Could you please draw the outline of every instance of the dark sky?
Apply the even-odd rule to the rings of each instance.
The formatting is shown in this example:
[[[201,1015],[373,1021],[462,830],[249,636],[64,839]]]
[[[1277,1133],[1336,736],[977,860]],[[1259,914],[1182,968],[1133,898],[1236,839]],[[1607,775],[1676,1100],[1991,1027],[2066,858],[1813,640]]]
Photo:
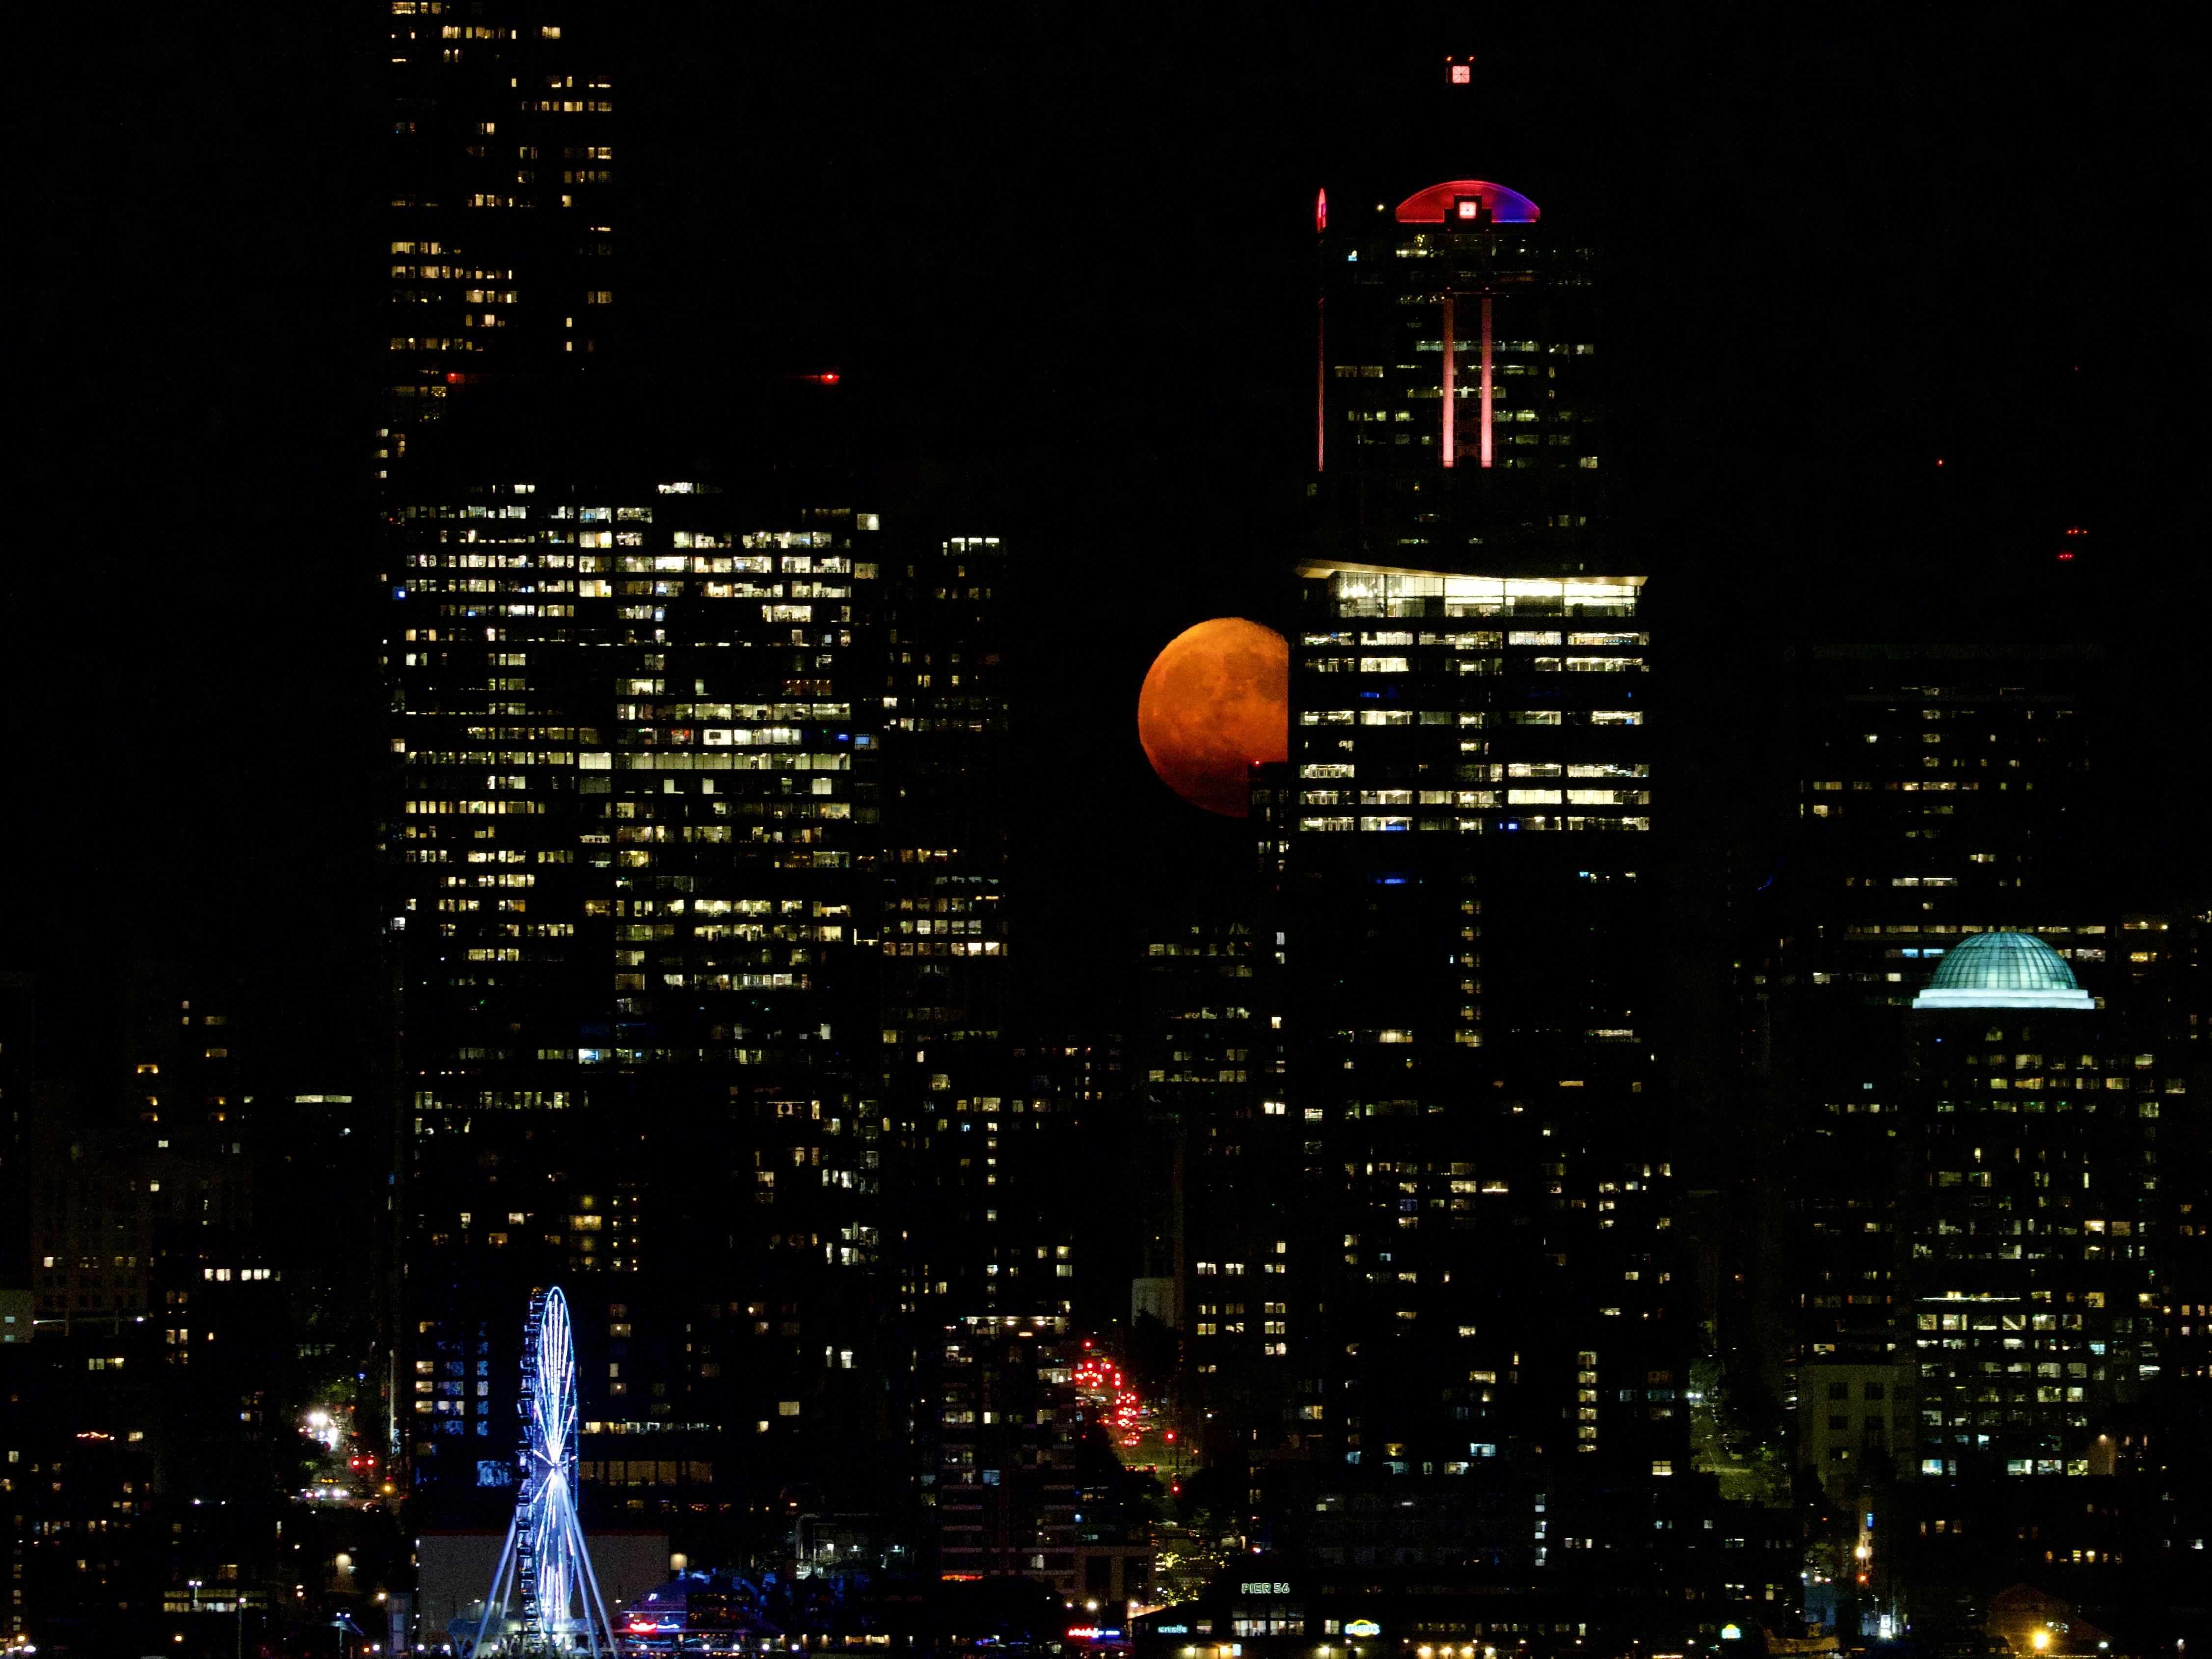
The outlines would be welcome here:
[[[2174,858],[2199,857],[2174,757],[2202,751],[2205,420],[2203,57],[2183,7],[1199,6],[853,8],[649,1],[609,9],[619,34],[631,403],[672,443],[729,444],[762,387],[791,368],[837,366],[865,468],[968,480],[1037,567],[1028,715],[1036,814],[1067,837],[1037,912],[1076,950],[1103,941],[1096,901],[1203,884],[1239,862],[1242,832],[1186,810],[1149,778],[1132,732],[1134,689],[1158,645],[1188,623],[1225,611],[1279,618],[1303,478],[1311,191],[1352,200],[1470,173],[1509,182],[1607,254],[1623,562],[1653,572],[1686,714],[1755,735],[1775,650],[1790,637],[2044,627],[2005,596],[2039,581],[2061,529],[2090,530],[2081,615],[2127,641],[2146,740],[2118,787]],[[95,29],[52,7],[27,20],[14,176],[17,336],[4,726],[11,788],[0,960],[81,981],[133,952],[192,955],[246,968],[303,1061],[349,1067],[364,1043],[377,711],[368,433],[374,426],[381,9],[264,5],[132,9]],[[1760,737],[1715,806],[1759,799]],[[1441,62],[1480,54],[1472,95],[1448,94]]]

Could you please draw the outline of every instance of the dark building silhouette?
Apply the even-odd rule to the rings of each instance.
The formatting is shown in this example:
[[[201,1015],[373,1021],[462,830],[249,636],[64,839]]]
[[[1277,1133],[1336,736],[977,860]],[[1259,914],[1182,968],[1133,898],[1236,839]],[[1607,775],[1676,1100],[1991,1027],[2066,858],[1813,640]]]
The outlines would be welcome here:
[[[12,1560],[7,1630],[40,1645],[98,1650],[202,1639],[215,1617],[267,1630],[270,1619],[319,1616],[328,1595],[350,1590],[354,1567],[381,1573],[392,1563],[381,1506],[392,1492],[381,1425],[352,1421],[357,1396],[374,1416],[384,1353],[373,1339],[376,1241],[362,1163],[380,1167],[380,1112],[357,1115],[354,1097],[288,1089],[236,985],[182,963],[136,963],[50,1031],[73,1030],[68,1045],[21,1052],[6,1098],[22,1126],[26,1288],[7,1294],[0,1354],[0,1429]]]

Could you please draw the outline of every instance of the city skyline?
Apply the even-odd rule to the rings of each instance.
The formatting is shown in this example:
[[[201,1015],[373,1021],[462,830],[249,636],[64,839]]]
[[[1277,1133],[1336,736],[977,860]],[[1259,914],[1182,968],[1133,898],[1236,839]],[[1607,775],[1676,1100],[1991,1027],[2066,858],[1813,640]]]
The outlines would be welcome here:
[[[132,1642],[290,1650],[318,1625],[401,1648],[491,1640],[473,1601],[510,1513],[527,1610],[540,1521],[575,1510],[618,1629],[813,1644],[1000,1640],[1097,1654],[1553,1651],[2154,1650],[2187,1629],[2207,1362],[2203,777],[2185,758],[2197,670],[2134,617],[2201,599],[2188,215],[2159,205],[2179,97],[2148,27],[2063,70],[1940,24],[1910,70],[1858,41],[1551,15],[1470,37],[1454,18],[1300,19],[1256,40],[1206,17],[1073,40],[1031,24],[968,52],[902,21],[852,50],[824,24],[514,0],[395,0],[362,28],[297,27],[222,70],[242,102],[185,116],[162,88],[82,156],[137,161],[137,223],[41,200],[64,269],[36,289],[41,366],[116,279],[88,252],[157,240],[175,306],[115,314],[29,434],[15,884],[0,951],[0,1291],[14,1583],[0,1635],[67,1652]],[[186,218],[161,126],[228,136],[235,234]],[[557,1354],[558,1467],[513,1423]],[[2065,86],[2112,119],[2063,140],[2038,93]]]
[[[1638,442],[1624,453],[1639,532],[1676,550],[1664,576],[1711,599],[1717,643],[1736,628],[1876,639],[1930,623],[1916,585],[1931,574],[1960,615],[1994,622],[1971,596],[1984,571],[2036,568],[2069,528],[2087,531],[2089,584],[2197,580],[2172,493],[2192,418],[2168,400],[2154,364],[2182,246],[2166,214],[2164,102],[2117,90],[2158,84],[2142,26],[2113,37],[2114,67],[2085,85],[2115,116],[2068,165],[2114,200],[2094,245],[2119,247],[2112,303],[2086,308],[2051,296],[2080,285],[2050,262],[2092,257],[2079,237],[2033,260],[2016,257],[2048,192],[2012,160],[2039,153],[2028,79],[1984,130],[1961,130],[1932,82],[1900,90],[1902,119],[1879,129],[1899,179],[1943,203],[1916,227],[1911,282],[1894,275],[1882,245],[1824,209],[1863,155],[1866,123],[1803,123],[1784,89],[1817,74],[1781,42],[1761,79],[1737,55],[1678,63],[1695,32],[1649,47],[1637,70],[1587,49],[1565,24],[1499,39],[1478,64],[1462,166],[1509,179],[1633,261],[1620,396],[1638,411]],[[146,192],[135,220],[83,219],[55,172],[39,221],[60,253],[35,346],[70,413],[30,434],[43,544],[90,551],[89,526],[61,507],[99,491],[73,430],[136,458],[122,499],[161,545],[208,548],[210,577],[185,581],[167,559],[111,594],[107,626],[73,645],[34,620],[69,613],[68,558],[30,559],[19,653],[37,669],[17,738],[71,828],[40,855],[103,860],[18,897],[18,927],[48,949],[77,952],[72,913],[45,891],[84,892],[149,950],[243,952],[265,915],[310,972],[279,994],[343,977],[280,891],[362,902],[366,867],[321,801],[368,811],[361,757],[376,745],[368,636],[334,653],[303,645],[311,617],[347,615],[374,556],[326,520],[338,501],[369,506],[358,396],[382,377],[386,278],[358,276],[387,216],[369,82],[309,125],[325,151],[275,145],[276,101],[301,83],[245,40],[206,74],[268,120],[224,133],[235,154],[292,167],[327,151],[352,171],[246,203],[287,276],[173,212],[164,177],[110,166],[134,127],[82,155]],[[1438,112],[1419,88],[1457,40],[1363,40],[1357,91],[1330,90],[1313,35],[1285,35],[1279,61],[1218,83],[1224,52],[1190,61],[1208,93],[1120,187],[1173,209],[1211,269],[1261,274],[1267,312],[1223,295],[1196,313],[1139,270],[1155,238],[1119,235],[1061,271],[1085,303],[1119,289],[1112,325],[1134,350],[1108,390],[1053,391],[1075,440],[1032,450],[1013,413],[1043,391],[1015,358],[962,372],[975,343],[1022,338],[988,320],[1029,316],[1031,261],[1086,235],[1083,216],[1021,239],[1005,276],[974,264],[967,218],[925,213],[910,173],[886,185],[921,231],[904,346],[819,339],[816,314],[870,315],[799,271],[851,270],[843,255],[744,265],[738,237],[765,234],[763,213],[706,215],[711,179],[771,173],[766,221],[793,247],[813,243],[825,170],[854,165],[932,81],[874,58],[875,114],[848,140],[813,129],[730,173],[709,100],[658,97],[661,78],[699,74],[711,51],[669,69],[647,34],[629,49],[648,81],[642,155],[672,183],[651,201],[638,248],[652,327],[750,318],[757,340],[714,378],[751,402],[789,374],[842,367],[845,392],[871,398],[894,477],[929,501],[1027,478],[1025,511],[1050,513],[1055,489],[1082,490],[1085,558],[1144,536],[1183,549],[1172,583],[1085,583],[1115,626],[1085,632],[1082,673],[1041,683],[1042,762],[1085,799],[1091,861],[1133,889],[1237,854],[1152,791],[1121,707],[1160,642],[1206,616],[1252,612],[1291,522],[1304,446],[1291,416],[1310,366],[1278,345],[1310,334],[1297,240],[1326,179],[1382,173],[1410,191],[1434,180],[1414,158]],[[106,286],[145,262],[117,242],[126,224],[173,226],[195,300],[172,331]],[[1723,214],[1669,213],[1665,195],[1632,189],[1627,134],[1660,112],[1681,174],[1750,180]],[[234,824],[207,769],[185,765],[188,723],[228,722],[275,764],[241,774],[256,810]],[[631,352],[639,426],[696,409],[696,355],[646,335]],[[978,112],[933,129],[972,148],[969,212],[1024,199],[1018,157]],[[182,804],[162,836],[121,835],[123,783],[95,732]],[[1271,211],[1209,213],[1172,179],[1232,179],[1257,134]],[[358,1051],[341,1008],[310,994],[288,1021],[327,1060]],[[1818,75],[1845,111],[1889,95],[1881,68],[1844,54]],[[960,72],[1030,89],[1029,64],[1069,73],[1048,36]],[[1704,76],[1753,89],[1733,127],[1683,120]],[[2154,831],[2194,811],[2190,784],[2144,766]],[[309,33],[295,43],[313,74],[359,63],[350,38]],[[769,114],[806,96],[805,73],[776,78],[774,40],[756,64]],[[946,392],[970,461],[930,459]],[[1729,757],[1723,800],[1757,790],[1755,744]],[[255,331],[276,325],[293,343],[282,372],[260,369]],[[1963,41],[1931,43],[1954,84],[1979,84]],[[295,524],[339,553],[301,568],[286,550]],[[1081,151],[1083,103],[1036,113]],[[736,309],[713,299],[710,272],[750,269]],[[2162,658],[2132,665],[2148,697],[2174,695]],[[218,479],[225,534],[186,510]],[[1086,926],[1087,906],[1056,899],[1051,932]],[[1671,364],[1672,341],[1694,343],[1698,371],[1686,380]],[[290,810],[304,833],[276,836],[252,827]],[[92,392],[143,374],[146,398]],[[1840,589],[1815,574],[1832,564],[1865,579]],[[1225,465],[1237,501],[1199,481]],[[1917,592],[1892,606],[1892,578],[1909,570]],[[218,885],[173,878],[192,867],[224,872]]]

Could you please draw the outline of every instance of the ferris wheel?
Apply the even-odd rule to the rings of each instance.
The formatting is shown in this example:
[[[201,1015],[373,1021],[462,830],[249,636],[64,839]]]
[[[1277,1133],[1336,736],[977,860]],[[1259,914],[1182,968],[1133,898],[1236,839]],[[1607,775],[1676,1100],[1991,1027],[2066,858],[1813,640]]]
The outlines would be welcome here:
[[[518,1461],[520,1483],[516,1508],[477,1629],[462,1658],[493,1654],[617,1656],[618,1650],[593,1571],[576,1508],[578,1411],[574,1352],[565,1297],[557,1287],[532,1294],[526,1329],[520,1376],[521,1442]]]

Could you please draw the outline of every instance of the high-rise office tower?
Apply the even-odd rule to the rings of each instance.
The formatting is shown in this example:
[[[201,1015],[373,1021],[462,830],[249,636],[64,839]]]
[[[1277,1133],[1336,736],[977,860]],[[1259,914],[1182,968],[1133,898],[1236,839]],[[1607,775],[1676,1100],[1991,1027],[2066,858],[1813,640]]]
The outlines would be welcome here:
[[[522,1289],[558,1275],[568,1284],[586,1370],[586,1470],[650,1468],[677,1489],[609,1495],[629,1510],[737,1519],[775,1482],[869,1485],[908,1424],[918,1328],[1004,1312],[1067,1317],[1086,1219],[1053,1192],[1073,1147],[1072,1051],[1032,1052],[1006,1030],[1001,612],[1006,560],[997,539],[898,530],[848,507],[790,508],[785,529],[763,530],[728,498],[690,483],[599,495],[550,483],[495,486],[397,507],[393,670],[407,789],[392,847],[410,1174],[406,1437],[429,1516],[462,1520],[498,1504],[507,1455],[501,1413]],[[611,1437],[646,1432],[663,1455],[642,1466]]]
[[[1790,1361],[1887,1364],[1899,1359],[1889,1227],[1869,1231],[1899,1201],[1882,1109],[1895,1109],[1904,1079],[1903,1012],[1931,965],[1977,928],[2027,927],[2081,963],[2103,963],[2119,921],[2091,882],[2084,815],[2102,650],[2093,643],[2035,644],[1815,644],[1796,665],[1799,823],[1779,872],[1782,949],[1754,965],[1765,974],[1751,992],[1768,1009],[1773,1087],[1761,1127],[1796,1139],[1775,1165],[1795,1178],[1769,1184],[1754,1201],[1790,1201],[1790,1247],[1745,1263],[1778,1311],[1771,1386],[1786,1396]]]
[[[1383,212],[1340,210],[1319,233],[1323,289],[1320,549],[1304,568],[1292,676],[1292,758],[1298,809],[1277,853],[1291,1094],[1334,1218],[1304,1264],[1328,1310],[1327,1382],[1358,1401],[1320,1400],[1322,1442],[1350,1468],[1468,1465],[1522,1437],[1524,1456],[1591,1445],[1609,1462],[1671,1445],[1682,1419],[1650,1416],[1648,1374],[1681,1384],[1658,1311],[1671,1302],[1658,1227],[1669,1164],[1654,1079],[1636,936],[1650,811],[1648,630],[1639,615],[1643,577],[1615,573],[1597,480],[1600,342],[1589,256],[1540,229],[1540,210],[1516,192],[1479,180],[1424,189]],[[1618,1407],[1626,1370],[1638,1386],[1633,1422]],[[1392,1358],[1410,1341],[1427,1364]]]
[[[1881,1339],[1798,1364],[1800,1462],[1856,1519],[1808,1596],[1808,1609],[1837,1622],[1972,1620],[1979,1609],[1957,1604],[1960,1584],[2028,1576],[2050,1561],[2104,1565],[2107,1595],[2116,1565],[2145,1560],[2182,1522],[2171,1489],[2190,1455],[2176,1437],[2191,1368],[2167,1312],[2186,1259],[2191,1056],[2159,1005],[2159,970],[2086,975],[2111,994],[2094,997],[2057,949],[2033,933],[1967,926],[1947,942],[1902,1015],[1900,1087],[1828,1104],[1831,1140],[1857,1152],[1834,1204],[1806,1210],[1814,1247],[1850,1237],[1870,1263],[1807,1296],[1816,1309],[1867,1304],[1885,1316]],[[2025,1501],[2036,1524],[2016,1524]]]
[[[1797,1565],[1755,1520],[1728,1520],[1693,1455],[1688,1369],[1698,1340],[1672,1232],[1680,1203],[1651,982],[1652,640],[1641,575],[1610,530],[1602,489],[1602,345],[1592,255],[1552,234],[1526,197],[1483,180],[1455,180],[1390,203],[1316,204],[1321,268],[1315,535],[1292,607],[1290,760],[1255,770],[1250,798],[1263,894],[1255,908],[1255,1060],[1270,1067],[1249,1119],[1203,1126],[1242,1146],[1284,1219],[1272,1238],[1234,1182],[1185,1225],[1237,1240],[1190,1255],[1181,1287],[1187,1354],[1203,1360],[1231,1304],[1258,1330],[1237,1431],[1252,1535],[1273,1568],[1197,1609],[1176,1608],[1175,1628],[1212,1633],[1475,1642],[1534,1632],[1587,1638],[1617,1620],[1692,1634],[1738,1607],[1790,1598]]]
[[[1315,209],[1321,292],[1316,339],[1316,465],[1322,532],[1333,558],[1455,570],[1466,562],[1516,574],[1598,574],[1605,543],[1604,420],[1595,254],[1543,228],[1539,206],[1516,191],[1482,179],[1441,182],[1395,203],[1318,196]]]
[[[1069,1173],[1095,1162],[1102,1115],[1085,1109],[1093,1057],[1078,1045],[1043,1043],[1019,1034],[1011,977],[1020,967],[1008,916],[1012,769],[1006,658],[1014,570],[1002,542],[944,524],[905,537],[885,559],[881,589],[884,846],[872,875],[866,912],[878,957],[878,1062],[888,1139],[883,1273],[896,1283],[911,1375],[893,1379],[896,1431],[913,1455],[878,1469],[872,1503],[895,1516],[918,1509],[921,1571],[952,1581],[1023,1575],[1071,1594],[1083,1584],[1089,1557],[1077,1553],[1077,1477],[1066,1366],[1057,1349],[1102,1263],[1095,1222],[1069,1192]]]
[[[1741,1264],[1770,1316],[1762,1346],[1772,1391],[1808,1410],[1839,1377],[1817,1377],[1809,1394],[1799,1388],[1802,1366],[1894,1367],[1910,1360],[1894,1258],[1904,1191],[1895,1118],[1906,1089],[1905,1010],[1929,973],[1960,942],[1992,927],[2033,930],[2092,978],[2101,978],[2119,920],[2097,887],[2081,842],[2102,650],[2077,641],[2042,643],[1815,644],[1796,660],[1793,704],[1799,781],[1793,840],[1778,870],[1776,948],[1750,963],[1768,1034],[1763,1180],[1747,1194],[1766,1243]]]
[[[399,507],[392,663],[407,793],[392,833],[411,1178],[410,1445],[430,1489],[470,1492],[508,1454],[498,1405],[514,1322],[499,1316],[526,1285],[565,1272],[607,1433],[742,1431],[755,1468],[806,1457],[793,1443],[861,1445],[883,1433],[881,1389],[860,1386],[877,1356],[880,1030],[875,1016],[876,939],[859,935],[878,844],[878,672],[864,639],[876,520],[843,507],[797,515],[804,527],[748,528],[716,495],[672,484],[599,498],[526,487]],[[678,1467],[707,1471],[719,1460],[708,1440],[664,1440]]]
[[[526,1288],[565,1280],[585,1365],[586,1474],[651,1470],[586,1508],[735,1524],[763,1490],[871,1466],[901,1422],[920,1268],[951,1285],[988,1234],[886,1203],[894,1143],[937,1098],[1028,1102],[1030,1077],[1004,1075],[1005,830],[991,818],[1006,742],[1000,667],[1005,550],[969,526],[884,532],[846,495],[781,483],[773,504],[613,459],[579,471],[575,431],[603,432],[615,313],[614,40],[599,15],[417,3],[396,10],[386,442],[395,792],[389,921],[402,1015],[400,1212],[408,1237],[400,1437],[428,1526],[471,1522],[506,1502],[514,1347]],[[1065,1292],[1069,1246],[1058,1236],[1040,1272]]]
[[[2187,1081],[2176,1058],[2118,1008],[2100,1010],[2055,950],[2032,934],[2002,931],[1976,933],[1950,948],[1907,1013],[1916,1176],[1900,1183],[1908,1198],[1903,1267],[1922,1413],[1920,1474],[2083,1474],[2148,1463],[2137,1411],[2147,1380],[2156,1392],[2160,1244],[2170,1233],[2171,1194],[2161,1194],[2159,1136],[2165,1109],[2186,1103]]]
[[[573,4],[526,9],[501,0],[395,0],[390,21],[392,107],[386,247],[389,292],[379,475],[389,477],[469,386],[545,386],[607,367],[616,295],[613,210],[615,95],[605,15]]]
[[[2150,1570],[2166,1537],[2188,1530],[2169,1501],[2191,1364],[2176,1358],[2187,1267],[2189,1107],[2187,994],[2161,889],[2107,843],[2112,672],[2088,595],[2039,586],[2032,572],[2014,582],[2005,635],[1967,623],[1952,639],[1813,644],[1793,665],[1794,819],[1766,895],[1771,933],[1742,964],[1761,1022],[1760,1109],[1740,1190],[1750,1245],[1736,1262],[1765,1316],[1748,1351],[1790,1412],[1796,1464],[1854,1523],[1824,1539],[1808,1582],[1808,1615],[1869,1631],[1886,1614],[1921,1630],[1980,1621],[1972,1586],[2065,1571],[2062,1592],[2082,1601],[2157,1598]]]
[[[1003,1011],[1005,831],[993,819],[1005,741],[994,610],[1004,561],[996,540],[899,534],[848,508],[793,509],[799,529],[750,529],[726,498],[687,483],[590,500],[573,486],[498,486],[397,508],[394,676],[407,793],[394,829],[394,939],[401,955],[410,1230],[404,1436],[430,1517],[463,1520],[500,1500],[516,1297],[556,1275],[568,1282],[587,1371],[586,1470],[639,1468],[611,1437],[652,1432],[670,1490],[609,1495],[628,1509],[736,1518],[763,1483],[881,1468],[879,1447],[905,1432],[906,1316],[1068,1311],[1078,1221],[1000,1131],[1056,1130],[1053,1061],[1007,1054]]]
[[[1195,1454],[1243,1474],[1256,1424],[1274,1437],[1294,1382],[1284,1364],[1288,1316],[1282,1284],[1297,1212],[1302,1141],[1282,1130],[1289,1121],[1273,999],[1274,953],[1261,915],[1222,905],[1212,912],[1153,917],[1142,932],[1133,1046],[1133,1085],[1141,1103],[1134,1130],[1141,1268],[1131,1312],[1152,1316],[1182,1333],[1181,1418]],[[1239,1510],[1248,1509],[1249,1481],[1236,1480]]]
[[[1233,1297],[1273,1336],[1260,1358],[1284,1377],[1273,1425],[1253,1424],[1249,1499],[1311,1573],[1306,1602],[1421,1577],[1486,1600],[1469,1634],[1568,1606],[1625,1607],[1697,1574],[1691,1557],[1642,1547],[1709,1520],[1714,1494],[1692,1472],[1686,1382],[1694,1333],[1669,1244],[1676,1195],[1648,969],[1652,713],[1644,581],[1608,531],[1602,491],[1602,351],[1592,255],[1551,232],[1525,196],[1484,180],[1455,180],[1392,201],[1316,204],[1321,280],[1315,549],[1301,566],[1292,642],[1291,761],[1259,776],[1255,799],[1275,996],[1267,1017],[1287,1066],[1284,1088],[1243,1132],[1295,1182],[1294,1224],[1241,1260],[1194,1259],[1184,1309]],[[1761,1555],[1729,1592],[1756,1601],[1784,1582]],[[1394,1544],[1378,1548],[1364,1515],[1387,1504],[1400,1521]]]
[[[999,538],[946,536],[910,540],[884,576],[881,700],[886,731],[885,847],[867,902],[878,942],[881,1084],[899,1135],[896,1259],[906,1305],[929,1340],[963,1318],[1011,1313],[1059,1316],[1073,1269],[1068,1213],[1042,1203],[1036,1173],[1066,1150],[1072,1120],[1056,1111],[1051,1066],[1013,1055],[1008,1022],[1007,823],[1000,808],[1010,778],[1004,627],[1011,571]]]
[[[1297,817],[1278,846],[1285,1030],[1291,1076],[1280,1134],[1300,1139],[1313,1224],[1291,1252],[1291,1332],[1312,1357],[1310,1443],[1348,1480],[1431,1475],[1548,1492],[1553,1527],[1584,1492],[1688,1476],[1688,1322],[1672,1277],[1673,1159],[1640,968],[1649,766],[1641,676],[1613,665],[1643,661],[1636,580],[1339,570],[1312,577],[1291,680]],[[1484,1558],[1549,1565],[1545,1529],[1492,1540]],[[1309,1297],[1318,1330],[1297,1330]]]
[[[1007,552],[998,537],[950,533],[907,535],[882,579],[882,709],[885,732],[899,734],[886,748],[885,805],[898,842],[880,867],[880,926],[887,1057],[896,1062],[908,1050],[945,1047],[1000,1042],[1007,1024],[1006,882],[1010,830],[1004,802],[1012,781],[1005,663],[1010,577]]]

